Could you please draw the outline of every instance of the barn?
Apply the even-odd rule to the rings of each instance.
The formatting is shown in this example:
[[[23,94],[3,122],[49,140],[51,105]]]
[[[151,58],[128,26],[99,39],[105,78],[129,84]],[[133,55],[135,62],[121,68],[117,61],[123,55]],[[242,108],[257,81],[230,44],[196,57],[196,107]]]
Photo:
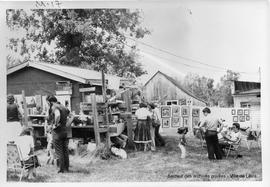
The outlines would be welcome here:
[[[171,77],[159,71],[153,75],[145,84],[143,88],[143,92],[145,100],[149,102],[156,101],[158,101],[165,105],[169,105],[173,104],[178,105],[186,105],[203,106],[201,107],[206,106],[207,103],[201,99],[195,96],[191,93],[185,89],[175,80]]]
[[[61,103],[65,105],[77,114],[79,113],[80,109],[80,102],[90,102],[90,96],[88,91],[95,86],[95,91],[98,102],[103,100],[102,93],[102,76],[101,72],[69,66],[53,64],[38,62],[26,62],[7,69],[7,94],[13,94],[16,96],[22,95],[22,90],[26,91],[24,92],[29,104],[33,100],[39,105],[44,106],[45,100],[47,95],[51,94],[55,94],[57,98]],[[115,89],[119,89],[120,83],[120,77],[115,76],[111,75],[105,75],[107,86],[109,90]]]

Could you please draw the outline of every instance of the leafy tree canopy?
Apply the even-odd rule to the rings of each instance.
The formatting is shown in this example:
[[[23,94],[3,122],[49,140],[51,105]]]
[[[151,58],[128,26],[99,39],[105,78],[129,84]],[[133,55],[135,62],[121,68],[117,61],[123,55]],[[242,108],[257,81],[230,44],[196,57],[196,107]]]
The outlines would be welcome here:
[[[13,37],[9,39],[8,48],[12,51],[19,52],[23,59],[22,61],[33,60],[38,60],[50,63],[55,63],[66,64],[74,66],[80,66],[91,69],[98,70],[102,69],[106,72],[116,74],[120,76],[132,75],[139,76],[146,73],[142,68],[141,64],[137,62],[136,46],[127,40],[127,37],[138,38],[143,38],[146,34],[150,34],[149,30],[141,26],[141,22],[140,11],[127,9],[39,9],[27,11],[10,9],[6,13],[6,22],[10,30],[24,30],[24,37]],[[12,63],[12,58],[10,54],[7,59]]]

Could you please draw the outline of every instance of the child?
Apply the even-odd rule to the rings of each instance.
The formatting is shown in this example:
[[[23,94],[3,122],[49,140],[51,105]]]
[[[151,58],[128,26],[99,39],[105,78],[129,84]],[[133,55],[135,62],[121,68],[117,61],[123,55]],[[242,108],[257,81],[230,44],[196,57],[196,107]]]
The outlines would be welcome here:
[[[52,133],[52,128],[50,125],[47,130],[47,143],[48,141],[47,148],[47,153],[48,155],[47,164],[50,164],[50,161],[53,166],[54,164],[54,159],[55,161],[54,154],[53,144]]]
[[[187,134],[188,130],[188,128],[186,127],[180,127],[179,129],[178,127],[178,132],[176,133],[180,134],[180,139],[179,139],[180,141],[178,145],[179,149],[180,147],[181,153],[181,158],[185,158],[186,156],[186,149],[185,147],[187,143],[186,140],[185,135]]]

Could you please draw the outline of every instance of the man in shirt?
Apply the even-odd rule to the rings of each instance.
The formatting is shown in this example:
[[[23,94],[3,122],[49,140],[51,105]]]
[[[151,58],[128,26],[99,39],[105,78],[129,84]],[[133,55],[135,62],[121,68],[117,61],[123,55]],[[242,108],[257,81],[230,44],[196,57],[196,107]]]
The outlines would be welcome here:
[[[205,117],[204,122],[203,120],[200,124],[200,128],[204,128],[205,134],[205,138],[207,146],[208,156],[208,157],[210,160],[219,159],[217,160],[222,159],[222,153],[219,145],[218,138],[217,134],[222,131],[223,125],[222,121],[210,115],[211,111],[208,107],[207,107],[203,109],[203,113]]]
[[[46,98],[47,101],[50,107],[49,113],[51,121],[50,122],[52,126],[53,130],[52,129],[53,145],[55,149],[55,152],[59,169],[58,173],[68,172],[69,170],[69,158],[68,147],[67,128],[66,126],[67,122],[67,118],[69,114],[69,110],[64,106],[61,104],[59,104],[55,96],[51,95]]]

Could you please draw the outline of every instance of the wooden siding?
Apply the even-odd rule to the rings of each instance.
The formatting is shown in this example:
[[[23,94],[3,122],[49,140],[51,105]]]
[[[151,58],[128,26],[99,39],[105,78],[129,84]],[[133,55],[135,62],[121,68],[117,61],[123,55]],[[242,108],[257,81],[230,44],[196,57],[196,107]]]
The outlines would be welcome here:
[[[7,76],[7,94],[11,93],[12,94],[21,94],[22,90],[25,90],[25,95],[27,96],[42,95],[42,96],[51,94],[55,94],[56,86],[56,82],[59,81],[70,81],[72,84],[71,106],[71,110],[77,112],[75,113],[79,113],[80,94],[79,91],[79,83],[65,78],[57,75],[46,72],[31,67],[27,67],[23,69],[13,73]]]
[[[205,106],[205,103],[193,97],[192,97],[176,86],[164,76],[160,73],[157,73],[145,86],[143,90],[144,95],[146,100],[149,102],[154,100],[158,100],[162,99],[166,94],[167,96],[165,100],[174,100],[187,99],[192,98],[193,100],[193,105],[201,106]]]

